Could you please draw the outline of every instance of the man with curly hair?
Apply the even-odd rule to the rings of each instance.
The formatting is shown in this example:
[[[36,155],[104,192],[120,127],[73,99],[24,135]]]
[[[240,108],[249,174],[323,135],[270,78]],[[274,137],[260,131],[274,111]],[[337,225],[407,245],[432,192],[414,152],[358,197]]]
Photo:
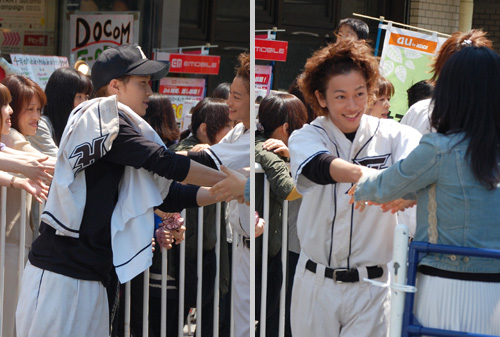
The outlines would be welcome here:
[[[389,293],[387,289],[374,286],[362,280],[366,278],[384,282],[388,280],[387,264],[392,258],[393,231],[396,224],[396,215],[384,213],[377,207],[371,207],[362,213],[355,211],[349,200],[347,192],[358,179],[363,166],[374,169],[383,169],[403,158],[417,145],[421,135],[410,127],[401,126],[394,121],[376,118],[365,114],[372,93],[379,77],[378,63],[369,46],[363,41],[351,39],[343,39],[316,52],[307,61],[304,72],[298,81],[307,103],[320,115],[314,121],[292,134],[289,143],[292,173],[298,191],[303,197],[297,220],[297,229],[301,250],[296,270],[292,298],[291,320],[293,336],[326,336],[379,337],[386,336],[388,331]],[[358,165],[358,169],[344,170],[337,168],[339,158]]]

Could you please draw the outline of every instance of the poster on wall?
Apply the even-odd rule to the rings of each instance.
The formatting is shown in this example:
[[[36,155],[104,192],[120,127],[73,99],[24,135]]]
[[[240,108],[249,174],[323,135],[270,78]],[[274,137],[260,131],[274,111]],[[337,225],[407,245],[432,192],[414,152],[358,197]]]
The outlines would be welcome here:
[[[386,26],[387,31],[385,36],[384,45],[381,57],[380,67],[382,75],[392,83],[395,89],[395,94],[390,101],[391,105],[390,112],[390,117],[399,121],[404,115],[408,109],[407,93],[406,92],[409,87],[422,80],[428,79],[432,76],[430,64],[434,55],[435,55],[446,38],[438,37],[436,33],[431,35],[393,27],[390,24]]]
[[[27,53],[47,55],[55,54],[55,31],[51,26],[52,21],[46,18],[54,16],[57,8],[53,6],[50,0],[34,0],[30,1],[24,0],[0,0],[0,49],[3,54],[14,53]],[[53,10],[53,14],[48,12]]]
[[[91,67],[98,56],[107,48],[123,44],[138,43],[138,30],[134,20],[134,14],[107,14],[97,14],[73,15],[70,16],[70,53],[72,61],[83,60]]]
[[[69,65],[67,57],[51,56],[28,55],[20,54],[11,54],[12,65],[16,68],[25,76],[33,80],[44,90],[50,75],[57,69],[61,67],[68,67]]]
[[[159,92],[168,96],[173,106],[175,114],[176,120],[178,123],[182,123],[183,113],[183,109],[186,101],[197,101],[202,100],[205,96],[205,79],[201,78],[181,78],[167,77],[160,80],[160,87]],[[193,102],[189,102],[190,106],[192,106]]]
[[[256,100],[259,101],[270,93],[272,80],[272,73],[273,67],[269,65],[255,65],[255,80]]]

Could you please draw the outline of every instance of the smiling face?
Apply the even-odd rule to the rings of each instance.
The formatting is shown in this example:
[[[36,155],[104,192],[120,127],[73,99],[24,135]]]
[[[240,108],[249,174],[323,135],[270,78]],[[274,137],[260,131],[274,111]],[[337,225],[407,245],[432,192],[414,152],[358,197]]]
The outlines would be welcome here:
[[[113,88],[113,92],[117,94],[118,101],[128,106],[136,113],[141,116],[145,116],[148,105],[149,98],[153,93],[149,84],[150,76],[135,76],[131,75],[126,83],[118,80],[112,80],[110,84]]]
[[[250,96],[247,88],[245,84],[245,80],[240,77],[235,77],[231,85],[230,89],[230,93],[227,102],[228,107],[229,105],[229,116],[230,120],[235,121],[242,121],[247,129],[250,127]]]
[[[31,136],[35,135],[41,115],[41,108],[42,108],[39,97],[37,95],[33,95],[32,99],[26,107],[19,113],[18,122],[18,131],[22,134],[26,136]]]
[[[317,90],[315,94],[320,106],[328,110],[328,115],[332,122],[344,133],[351,133],[356,131],[360,124],[360,120],[366,109],[368,97],[367,86],[366,80],[360,71],[353,70],[345,74],[334,75],[328,80],[326,89],[324,95]]]
[[[371,115],[375,117],[380,118],[387,119],[388,117],[390,106],[391,106],[389,100],[390,99],[387,95],[383,95],[378,97],[375,103],[370,112]]]
[[[11,124],[11,120],[10,116],[13,112],[13,111],[9,104],[6,104],[2,106],[0,111],[1,115],[1,123],[2,121],[1,130],[1,134],[4,135],[8,134],[10,130]]]

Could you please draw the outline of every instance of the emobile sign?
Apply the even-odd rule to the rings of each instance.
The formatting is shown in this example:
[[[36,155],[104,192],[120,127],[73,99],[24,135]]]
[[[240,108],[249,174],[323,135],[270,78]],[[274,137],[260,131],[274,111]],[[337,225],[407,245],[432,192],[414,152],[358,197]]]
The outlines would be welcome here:
[[[288,43],[287,41],[281,41],[261,39],[255,39],[255,58],[260,60],[281,61],[285,62],[287,57]]]
[[[217,75],[219,72],[220,60],[220,56],[210,56],[187,54],[169,54],[170,68],[170,72],[175,73],[207,74],[213,75]]]

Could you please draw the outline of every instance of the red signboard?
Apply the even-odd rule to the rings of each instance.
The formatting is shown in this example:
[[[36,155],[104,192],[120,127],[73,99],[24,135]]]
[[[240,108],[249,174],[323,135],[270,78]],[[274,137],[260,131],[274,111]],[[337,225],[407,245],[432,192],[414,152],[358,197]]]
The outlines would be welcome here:
[[[288,43],[287,41],[282,41],[259,39],[255,39],[255,58],[261,60],[281,61],[285,62],[287,57]]]
[[[27,46],[39,46],[37,47],[43,46],[47,46],[48,39],[48,35],[32,34],[25,34],[24,37],[24,45]]]
[[[199,96],[203,94],[203,87],[178,86],[173,86],[167,85],[162,87],[162,91],[160,91],[164,94],[171,95],[192,96]]]
[[[209,56],[186,54],[169,54],[170,68],[170,72],[175,73],[207,74],[216,75],[219,73],[220,60],[220,56]]]

